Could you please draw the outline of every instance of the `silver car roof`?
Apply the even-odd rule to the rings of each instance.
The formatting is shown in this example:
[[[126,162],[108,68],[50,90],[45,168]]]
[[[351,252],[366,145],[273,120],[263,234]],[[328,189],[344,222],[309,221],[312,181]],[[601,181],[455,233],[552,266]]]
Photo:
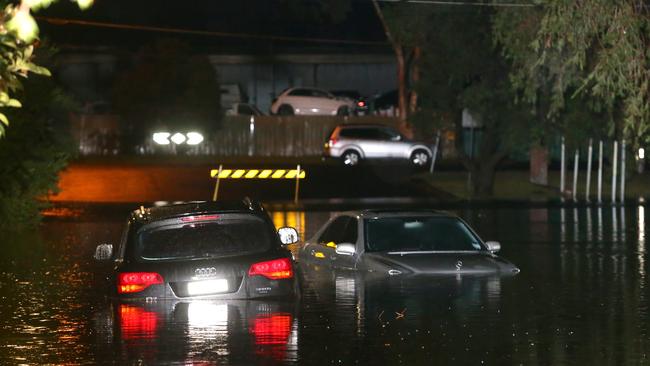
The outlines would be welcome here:
[[[362,218],[380,218],[397,217],[420,216],[427,216],[442,217],[457,218],[457,216],[447,212],[429,209],[420,209],[422,210],[414,209],[407,210],[401,209],[367,209],[365,210],[357,210],[341,212],[338,216],[343,215],[356,216]]]

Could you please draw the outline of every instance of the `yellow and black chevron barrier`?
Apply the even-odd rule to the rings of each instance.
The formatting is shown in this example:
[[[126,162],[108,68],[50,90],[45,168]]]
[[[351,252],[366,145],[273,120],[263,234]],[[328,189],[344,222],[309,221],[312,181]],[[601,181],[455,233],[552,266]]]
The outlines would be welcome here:
[[[294,202],[298,203],[299,187],[299,180],[306,178],[306,172],[301,169],[300,165],[297,165],[295,169],[224,169],[222,164],[218,169],[211,169],[210,174],[211,178],[215,178],[216,182],[213,197],[213,201],[217,200],[220,182],[221,179],[273,179],[277,180],[286,179],[295,179],[295,189]]]
[[[218,169],[211,169],[211,178],[228,179],[303,179],[307,176],[304,170],[290,169],[292,170],[282,169],[222,169],[221,171]]]

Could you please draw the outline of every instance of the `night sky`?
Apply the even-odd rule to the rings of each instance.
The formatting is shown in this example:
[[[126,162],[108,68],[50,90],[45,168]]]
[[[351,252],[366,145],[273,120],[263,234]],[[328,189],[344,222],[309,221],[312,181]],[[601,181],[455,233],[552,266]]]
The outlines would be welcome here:
[[[220,1],[209,0],[187,1],[152,0],[131,1],[121,0],[97,0],[89,10],[80,11],[76,5],[68,1],[61,1],[44,10],[37,12],[35,16],[135,25],[237,34],[244,37],[192,35],[134,30],[109,29],[90,26],[51,24],[40,18],[41,37],[52,41],[60,47],[82,48],[102,46],[136,48],[156,38],[165,37],[180,38],[193,45],[198,52],[220,53],[239,52],[245,53],[338,51],[343,52],[391,52],[389,44],[344,44],[298,41],[269,40],[267,36],[364,41],[381,43],[386,41],[381,25],[375,13],[370,0],[339,0],[317,1],[291,0],[254,0]],[[262,37],[249,37],[245,35],[257,35]]]

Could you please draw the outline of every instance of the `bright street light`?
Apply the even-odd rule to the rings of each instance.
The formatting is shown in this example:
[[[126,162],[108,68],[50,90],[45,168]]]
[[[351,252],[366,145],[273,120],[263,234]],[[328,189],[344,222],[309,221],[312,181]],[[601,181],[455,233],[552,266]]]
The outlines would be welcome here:
[[[170,143],[169,139],[170,135],[170,133],[166,132],[157,132],[153,134],[153,138],[154,142],[160,145],[169,145]]]
[[[171,141],[175,144],[179,145],[185,142],[186,140],[186,136],[181,133],[175,133],[175,134],[171,136]]]
[[[190,145],[197,145],[204,141],[204,138],[202,134],[197,132],[189,132],[186,134],[187,138],[187,144]]]

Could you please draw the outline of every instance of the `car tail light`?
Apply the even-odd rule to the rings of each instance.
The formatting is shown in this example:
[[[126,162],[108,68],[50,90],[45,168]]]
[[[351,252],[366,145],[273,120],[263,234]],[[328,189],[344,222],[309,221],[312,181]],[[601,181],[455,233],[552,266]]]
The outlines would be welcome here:
[[[363,101],[358,101],[357,104],[358,107],[363,107],[365,106],[365,102]]]
[[[279,259],[252,264],[248,272],[249,276],[253,276],[260,275],[273,280],[280,279],[288,279],[293,277],[293,270],[291,260],[286,258]]]
[[[328,143],[331,148],[338,140],[337,138],[333,137],[329,139]]]
[[[208,221],[215,220],[219,218],[221,216],[217,215],[199,215],[195,216],[192,216],[182,217],[181,220],[183,222]]]
[[[118,274],[118,283],[117,287],[118,293],[133,293],[142,291],[152,285],[163,283],[163,279],[160,274],[153,272],[126,272]]]

